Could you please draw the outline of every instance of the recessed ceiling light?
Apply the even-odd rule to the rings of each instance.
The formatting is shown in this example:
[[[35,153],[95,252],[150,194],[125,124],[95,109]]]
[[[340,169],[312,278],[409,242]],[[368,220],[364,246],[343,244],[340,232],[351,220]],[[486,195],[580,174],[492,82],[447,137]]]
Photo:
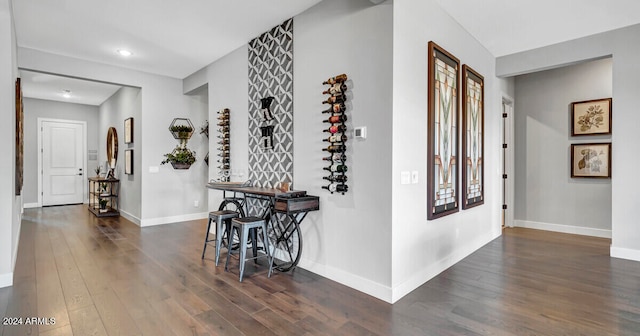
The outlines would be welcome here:
[[[132,55],[134,54],[130,51],[125,49],[118,49],[117,52],[120,56],[127,57]]]
[[[71,90],[63,90],[63,94],[62,95],[63,97],[69,99],[67,98],[71,98]]]

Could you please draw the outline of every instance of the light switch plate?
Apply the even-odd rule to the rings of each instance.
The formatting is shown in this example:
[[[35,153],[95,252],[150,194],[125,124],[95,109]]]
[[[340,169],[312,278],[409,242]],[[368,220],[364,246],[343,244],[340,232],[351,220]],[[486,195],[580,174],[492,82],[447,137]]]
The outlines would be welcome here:
[[[354,130],[354,137],[357,139],[366,139],[367,135],[367,130],[366,126],[361,126],[363,127],[356,127]]]
[[[158,173],[159,171],[159,167],[157,166],[149,166],[149,173]]]
[[[411,183],[413,184],[417,184],[418,182],[418,171],[412,171],[411,174]]]
[[[410,184],[410,180],[411,176],[409,171],[402,171],[401,174],[401,184]]]

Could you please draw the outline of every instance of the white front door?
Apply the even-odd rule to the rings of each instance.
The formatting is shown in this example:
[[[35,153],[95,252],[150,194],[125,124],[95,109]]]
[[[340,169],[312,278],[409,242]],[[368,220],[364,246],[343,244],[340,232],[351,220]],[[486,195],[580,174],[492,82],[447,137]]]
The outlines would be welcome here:
[[[84,169],[84,142],[85,138],[84,131],[85,124],[82,122],[46,120],[41,122],[42,160],[42,206],[52,205],[73,204],[83,203],[84,197],[84,187],[86,180]]]

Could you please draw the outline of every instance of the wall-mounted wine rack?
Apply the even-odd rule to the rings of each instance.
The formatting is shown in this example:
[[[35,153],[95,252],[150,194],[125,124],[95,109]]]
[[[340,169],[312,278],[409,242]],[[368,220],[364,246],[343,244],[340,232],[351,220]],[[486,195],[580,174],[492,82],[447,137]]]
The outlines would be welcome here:
[[[345,83],[347,79],[347,74],[341,74],[330,78],[322,83],[330,87],[322,93],[330,96],[322,103],[331,106],[326,110],[321,113],[329,115],[322,121],[331,125],[323,131],[329,133],[329,137],[322,140],[330,144],[321,150],[328,152],[329,156],[323,157],[323,160],[331,162],[330,166],[322,168],[329,171],[330,175],[322,177],[330,183],[322,187],[332,193],[337,192],[344,195],[348,190],[347,179],[346,173],[348,169],[346,162],[346,145],[348,140],[346,123],[347,119],[345,103],[347,99],[347,86]]]
[[[218,150],[219,151],[217,160],[219,169],[220,181],[225,182],[229,182],[230,180],[230,131],[230,110],[226,108],[217,112],[218,116],[217,118],[218,132],[217,138]]]

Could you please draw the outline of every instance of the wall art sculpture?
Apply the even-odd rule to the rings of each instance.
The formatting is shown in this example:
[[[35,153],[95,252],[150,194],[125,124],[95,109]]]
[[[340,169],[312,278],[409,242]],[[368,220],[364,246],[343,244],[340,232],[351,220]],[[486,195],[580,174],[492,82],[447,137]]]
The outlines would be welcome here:
[[[428,44],[428,126],[427,161],[427,219],[432,220],[458,211],[458,143],[459,85],[458,81],[459,75],[459,60],[431,40]]]
[[[462,208],[467,209],[484,203],[484,80],[482,76],[465,64],[462,68],[462,140],[462,191]]]

